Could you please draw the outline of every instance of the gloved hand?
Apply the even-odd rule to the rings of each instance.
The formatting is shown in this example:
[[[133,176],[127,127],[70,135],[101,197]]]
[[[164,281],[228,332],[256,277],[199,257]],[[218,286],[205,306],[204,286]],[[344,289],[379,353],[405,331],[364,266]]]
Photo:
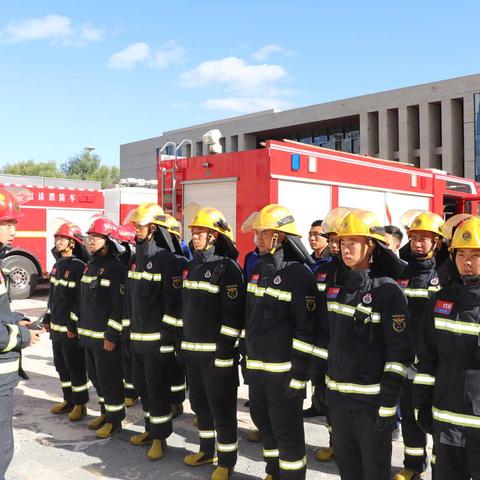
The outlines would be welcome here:
[[[385,415],[385,411],[381,416],[382,411],[382,407],[380,407],[377,413],[376,422],[375,420],[374,429],[376,431],[381,431],[392,430],[392,432],[395,427],[396,419],[396,414],[390,415]]]
[[[427,434],[433,434],[433,421],[432,406],[418,406],[418,412],[416,412],[416,418],[418,426]]]

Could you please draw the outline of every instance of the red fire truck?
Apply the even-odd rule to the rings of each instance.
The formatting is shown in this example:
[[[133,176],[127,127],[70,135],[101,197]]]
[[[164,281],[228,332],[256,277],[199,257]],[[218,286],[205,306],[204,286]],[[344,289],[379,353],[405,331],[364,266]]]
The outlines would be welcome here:
[[[223,212],[234,230],[237,243],[242,255],[252,249],[252,237],[239,232],[242,222],[253,212],[270,203],[279,203],[291,209],[295,216],[300,230],[306,234],[312,221],[324,218],[329,210],[338,206],[361,208],[374,211],[385,224],[399,225],[400,216],[409,209],[428,209],[445,216],[462,211],[477,212],[478,192],[477,184],[472,180],[450,175],[440,170],[419,168],[397,162],[343,152],[290,141],[272,141],[265,142],[264,148],[244,151],[186,158],[158,157],[158,200],[165,210],[174,213],[179,220],[184,210],[193,205],[215,206]],[[184,223],[185,240],[189,240],[189,232]]]

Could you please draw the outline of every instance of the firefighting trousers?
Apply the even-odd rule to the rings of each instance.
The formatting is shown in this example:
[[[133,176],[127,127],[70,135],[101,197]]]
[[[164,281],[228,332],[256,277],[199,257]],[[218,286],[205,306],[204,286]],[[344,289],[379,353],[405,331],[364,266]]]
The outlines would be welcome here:
[[[122,339],[122,354],[124,373],[124,398],[138,399],[138,394],[135,389],[133,384],[132,363],[132,357],[129,348],[128,344],[128,340]]]
[[[330,405],[329,410],[329,417],[332,427],[332,441],[336,460],[342,480],[391,480],[392,429],[387,429],[383,431],[375,431],[374,426],[377,415],[377,407],[371,407],[353,410],[336,408]]]
[[[87,403],[89,399],[88,390],[88,383],[86,367],[86,359],[84,349],[78,345],[78,340],[65,337],[65,339],[57,340],[52,340],[53,357],[55,368],[59,375],[63,394],[64,400],[75,405],[81,405]]]
[[[186,384],[185,373],[184,366],[180,363],[175,355],[170,366],[169,371],[170,380],[171,402],[172,405],[177,404],[181,404],[185,400]]]
[[[306,473],[306,459],[303,414],[303,397],[286,397],[285,392],[285,378],[286,374],[265,372],[248,373],[249,384],[249,397],[251,418],[260,432],[263,444],[263,455],[266,462],[266,473],[272,475],[274,480],[304,480]]]
[[[133,381],[136,390],[140,396],[144,413],[146,430],[149,434],[150,438],[157,439],[166,439],[172,434],[172,419],[170,393],[170,384],[169,371],[174,361],[174,353],[161,353],[132,353]]]
[[[200,452],[215,455],[215,436],[217,441],[216,446],[219,466],[233,468],[237,460],[238,441],[237,432],[237,405],[238,367],[230,368],[219,376],[215,368],[209,361],[202,360],[197,363],[188,362],[186,366],[189,389],[189,397],[192,409],[197,414],[200,444]]]
[[[413,395],[413,380],[407,378],[403,386],[403,391],[400,400],[401,421],[402,429],[402,434],[404,446],[404,466],[408,469],[420,473],[425,471],[427,467],[427,455],[426,451],[427,441],[427,436],[420,428],[417,424],[414,416]]]
[[[6,471],[13,457],[14,447],[12,426],[13,408],[13,388],[0,392],[0,480],[4,480]]]
[[[111,353],[101,348],[85,348],[87,371],[88,375],[96,390],[102,413],[104,413],[106,423],[120,423],[125,417],[124,395],[123,388],[123,371],[121,349],[117,347]]]
[[[462,446],[454,446],[446,443],[446,441],[439,433],[434,434],[435,468],[434,479],[437,480],[480,480],[480,438],[478,434],[473,438],[467,434],[462,437]]]

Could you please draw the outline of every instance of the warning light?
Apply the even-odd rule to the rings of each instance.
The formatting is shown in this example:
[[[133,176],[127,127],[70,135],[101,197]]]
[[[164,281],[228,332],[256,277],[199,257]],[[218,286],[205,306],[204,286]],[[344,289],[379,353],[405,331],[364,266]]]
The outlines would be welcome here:
[[[296,171],[300,170],[300,163],[301,165],[300,158],[300,154],[292,154],[291,157],[291,169],[292,171]]]

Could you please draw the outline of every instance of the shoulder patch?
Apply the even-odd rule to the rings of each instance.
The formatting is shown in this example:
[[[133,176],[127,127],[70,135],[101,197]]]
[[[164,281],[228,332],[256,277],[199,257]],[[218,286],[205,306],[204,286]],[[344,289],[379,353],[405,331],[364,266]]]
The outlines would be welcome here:
[[[409,279],[397,279],[396,281],[398,285],[402,288],[404,288],[408,287],[409,281]]]
[[[340,291],[340,287],[329,287],[327,290],[326,298],[333,299],[337,298],[339,291]]]
[[[454,304],[453,302],[450,302],[442,300],[437,300],[434,307],[434,312],[446,315],[450,314],[453,308]]]
[[[238,285],[227,285],[226,288],[228,298],[232,299],[232,300],[237,298],[238,296]]]
[[[172,286],[177,289],[181,288],[182,284],[182,277],[180,276],[176,277],[172,277]]]
[[[316,275],[316,281],[319,282],[323,282],[325,281],[327,277],[327,273],[325,272],[317,272]]]
[[[305,299],[306,303],[306,307],[307,311],[314,311],[316,308],[316,297],[314,296],[306,296]]]
[[[255,284],[257,284],[260,276],[259,274],[252,274],[250,279],[250,283]]]
[[[69,277],[70,272],[67,270],[66,272],[65,270],[64,277],[66,279],[70,278]]]
[[[182,278],[181,276],[182,280],[183,280],[187,279],[188,275],[188,269],[184,269],[182,272]]]
[[[400,333],[404,331],[406,326],[406,319],[405,315],[393,315],[392,317],[393,323],[392,321],[393,330],[398,333]]]

